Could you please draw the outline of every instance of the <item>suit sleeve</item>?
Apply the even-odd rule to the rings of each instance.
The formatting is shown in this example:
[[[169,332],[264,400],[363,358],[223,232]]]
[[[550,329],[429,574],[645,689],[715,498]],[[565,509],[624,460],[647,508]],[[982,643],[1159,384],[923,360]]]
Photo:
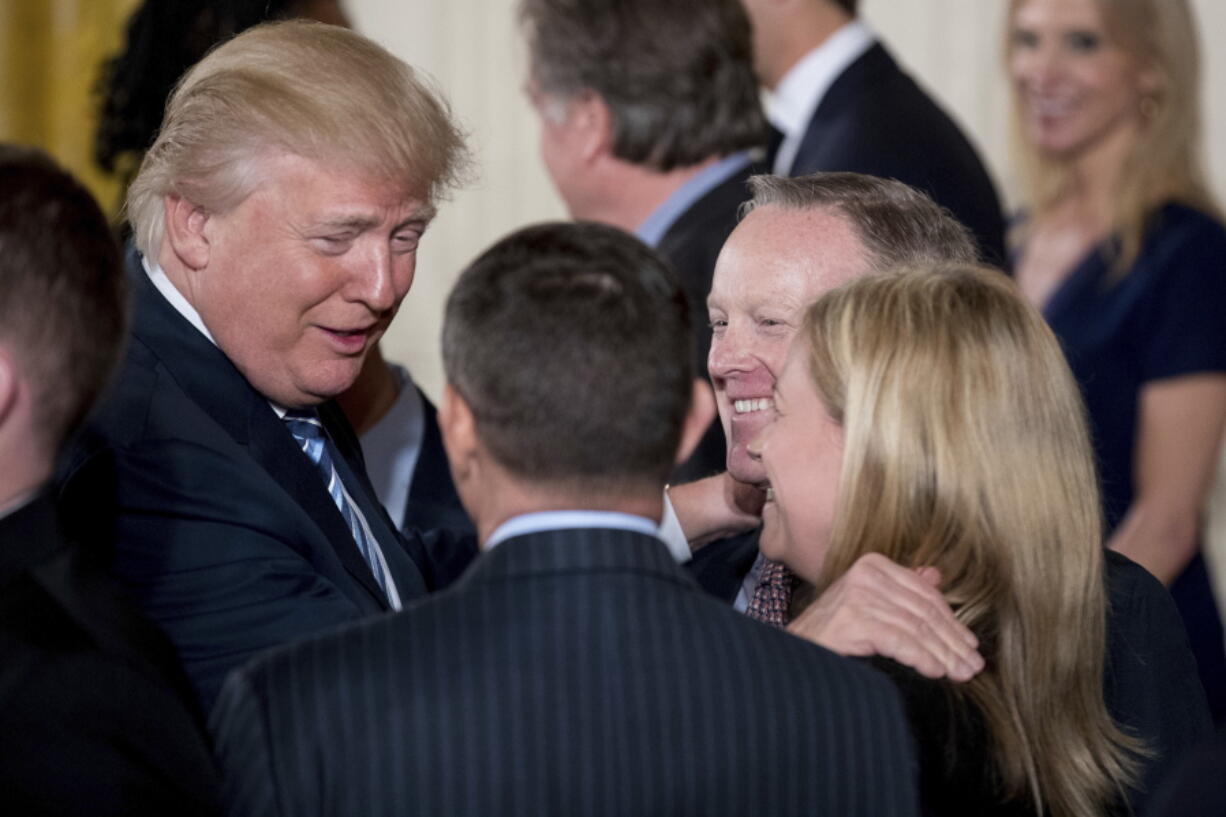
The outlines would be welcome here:
[[[281,817],[285,812],[281,807],[277,793],[277,780],[266,727],[264,709],[245,672],[239,671],[232,674],[222,691],[209,723],[215,739],[215,750],[223,777],[223,797],[228,813],[233,817]]]
[[[95,528],[92,538],[112,541],[115,573],[139,607],[169,636],[207,713],[227,673],[261,651],[359,618],[363,611],[297,549],[311,534],[295,522],[296,507],[276,484],[234,464],[219,452],[193,443],[171,439],[95,456],[67,480],[63,503]]]

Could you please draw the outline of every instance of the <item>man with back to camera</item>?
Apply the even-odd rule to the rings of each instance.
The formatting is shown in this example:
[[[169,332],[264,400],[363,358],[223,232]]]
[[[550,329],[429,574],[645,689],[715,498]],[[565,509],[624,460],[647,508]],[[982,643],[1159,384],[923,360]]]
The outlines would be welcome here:
[[[134,325],[119,376],[61,476],[61,502],[72,521],[111,543],[114,572],[149,617],[169,634],[206,710],[228,671],[259,651],[364,616],[394,609],[426,593],[433,580],[424,542],[400,537],[372,493],[351,428],[330,399],[350,386],[411,285],[418,244],[434,212],[433,202],[451,185],[464,161],[462,141],[442,101],[402,62],[367,39],[343,28],[296,21],[252,28],[217,48],[189,72],[168,103],[165,120],[129,192],[129,213],[139,254],[133,255]]]
[[[718,251],[736,223],[738,208],[748,195],[745,184],[753,169],[750,150],[765,145],[768,130],[753,73],[750,24],[737,0],[521,0],[520,13],[530,56],[529,94],[540,119],[540,147],[543,161],[572,218],[604,222],[631,232],[656,249],[678,272],[691,309],[695,370],[703,374],[710,340],[705,303]],[[673,476],[678,482],[722,471],[725,445],[719,424],[714,422],[693,456]]]
[[[819,171],[849,171],[897,179],[927,193],[971,230],[983,259],[998,266],[1005,261],[1004,224],[1000,203],[988,172],[969,141],[954,122],[900,67],[868,26],[857,17],[858,0],[742,0],[753,23],[755,64],[760,81],[771,91],[767,113],[777,133],[766,161],[772,173],[797,177]]]
[[[459,583],[414,608],[274,652],[232,675],[212,719],[235,814],[601,815],[915,814],[915,769],[898,701],[883,678],[819,648],[751,621],[700,592],[656,536],[665,477],[706,426],[694,409],[686,301],[671,272],[642,243],[608,226],[582,223],[529,227],[497,243],[463,273],[448,301],[442,346],[447,380],[439,418],[456,485],[478,529],[484,552]]]
[[[88,192],[39,151],[0,144],[0,418],[0,788],[7,813],[73,815],[210,815],[218,812],[218,776],[190,688],[168,643],[121,599],[112,584],[79,549],[61,534],[48,485],[58,449],[80,422],[114,370],[125,329],[126,290],[119,259],[107,222]]]

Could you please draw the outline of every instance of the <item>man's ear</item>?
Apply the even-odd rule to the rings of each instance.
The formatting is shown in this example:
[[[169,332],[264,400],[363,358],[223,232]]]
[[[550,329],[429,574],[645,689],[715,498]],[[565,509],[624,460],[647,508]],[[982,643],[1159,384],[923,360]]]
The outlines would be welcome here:
[[[448,382],[444,387],[438,413],[438,422],[443,443],[454,481],[458,484],[470,476],[477,459],[478,445],[475,427],[475,419],[471,409],[465,400]]]
[[[680,464],[689,458],[716,416],[716,405],[711,386],[702,378],[695,378],[693,382],[692,393],[689,409],[683,423],[682,432],[675,461],[675,464]]]
[[[612,153],[612,115],[606,102],[598,93],[588,90],[580,93],[571,101],[569,114],[579,142],[579,155],[585,164],[591,164],[603,157]]]
[[[210,216],[207,210],[176,193],[170,193],[164,199],[164,211],[165,233],[170,249],[184,266],[194,270],[203,269],[209,263],[210,245],[206,229]]]

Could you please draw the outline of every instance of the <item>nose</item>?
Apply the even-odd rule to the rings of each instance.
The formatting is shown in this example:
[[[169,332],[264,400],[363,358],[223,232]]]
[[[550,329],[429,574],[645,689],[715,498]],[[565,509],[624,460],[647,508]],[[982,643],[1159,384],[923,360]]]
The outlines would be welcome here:
[[[726,327],[721,335],[713,336],[708,356],[708,373],[713,378],[723,378],[739,371],[743,372],[752,368],[752,357],[749,353],[748,345],[742,341],[737,331],[730,325]]]
[[[1051,46],[1048,38],[1043,38],[1028,46],[1018,48],[1014,56],[1014,74],[1035,90],[1046,90],[1050,85],[1059,80],[1063,65],[1058,49]]]
[[[355,276],[355,299],[364,304],[373,312],[381,313],[393,310],[408,291],[413,278],[415,254],[401,255],[394,254],[386,241],[372,241],[360,260],[361,268]]]

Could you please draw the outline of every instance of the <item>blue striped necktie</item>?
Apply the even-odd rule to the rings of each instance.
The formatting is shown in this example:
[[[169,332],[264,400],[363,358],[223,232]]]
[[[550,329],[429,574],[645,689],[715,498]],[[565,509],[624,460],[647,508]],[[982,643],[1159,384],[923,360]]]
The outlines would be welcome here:
[[[374,538],[362,513],[347,492],[333,461],[330,443],[325,433],[320,420],[314,412],[302,411],[288,411],[284,417],[284,421],[303,451],[318,468],[324,480],[328,492],[344,519],[362,556],[370,568],[377,583],[394,608],[398,608],[398,595],[385,569],[378,543]]]

